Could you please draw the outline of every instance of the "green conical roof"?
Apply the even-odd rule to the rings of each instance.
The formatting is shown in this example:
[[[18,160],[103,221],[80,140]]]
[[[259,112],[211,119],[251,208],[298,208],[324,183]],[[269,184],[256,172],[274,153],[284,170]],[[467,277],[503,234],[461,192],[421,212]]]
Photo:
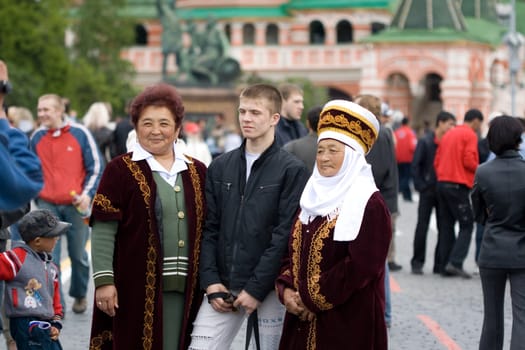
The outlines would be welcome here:
[[[445,28],[460,31],[466,31],[466,25],[461,10],[460,5],[458,0],[402,0],[392,21],[391,28],[405,29],[434,30],[434,29]]]
[[[472,17],[480,19],[485,19],[491,21],[497,20],[496,7],[496,0],[461,0],[461,7],[464,17]]]
[[[377,43],[412,43],[459,42],[476,42],[495,46],[500,45],[505,29],[494,20],[489,20],[483,15],[477,16],[462,16],[460,0],[401,0],[400,4],[389,28],[375,35],[371,35],[361,40],[362,42]],[[481,0],[479,3],[483,9],[491,0]],[[462,0],[465,6],[477,0]],[[484,13],[480,9],[479,14]]]

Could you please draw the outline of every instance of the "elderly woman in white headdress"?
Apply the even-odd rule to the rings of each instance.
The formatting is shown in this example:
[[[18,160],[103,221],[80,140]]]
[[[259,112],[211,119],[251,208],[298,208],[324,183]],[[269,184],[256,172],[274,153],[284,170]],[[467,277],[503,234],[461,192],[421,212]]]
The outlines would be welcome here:
[[[284,259],[281,273],[276,282],[276,290],[287,311],[279,349],[387,349],[387,335],[384,317],[384,275],[385,263],[391,235],[391,223],[388,209],[375,185],[371,169],[365,158],[377,138],[379,127],[376,117],[368,110],[352,102],[341,100],[334,100],[327,103],[322,110],[318,126],[318,149],[314,171],[305,188],[300,201],[300,211],[290,236],[288,256]]]

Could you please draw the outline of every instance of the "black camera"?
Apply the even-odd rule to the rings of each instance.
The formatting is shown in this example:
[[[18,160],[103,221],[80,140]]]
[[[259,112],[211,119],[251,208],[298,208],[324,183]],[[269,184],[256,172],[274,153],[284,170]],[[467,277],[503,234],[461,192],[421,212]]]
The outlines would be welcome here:
[[[9,81],[5,80],[0,80],[0,93],[7,94],[12,90],[12,86]]]

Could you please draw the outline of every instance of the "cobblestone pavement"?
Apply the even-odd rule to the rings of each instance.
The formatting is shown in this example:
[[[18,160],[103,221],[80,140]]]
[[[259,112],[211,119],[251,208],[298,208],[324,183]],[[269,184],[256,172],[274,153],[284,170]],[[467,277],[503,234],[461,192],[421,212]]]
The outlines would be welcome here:
[[[410,271],[410,261],[412,254],[412,243],[417,217],[417,202],[409,203],[403,201],[400,196],[400,215],[397,221],[396,241],[397,245],[397,262],[403,266],[402,270],[391,274],[393,291],[392,295],[393,323],[390,332],[390,350],[415,350],[419,349],[432,350],[448,349],[453,350],[471,350],[478,349],[483,317],[483,304],[481,284],[474,258],[475,242],[473,233],[469,254],[464,264],[464,269],[469,272],[474,272],[473,278],[468,280],[457,277],[444,277],[432,273],[433,254],[437,235],[435,221],[433,216],[428,237],[426,263],[424,267],[424,275],[413,275]],[[509,348],[510,341],[511,315],[510,298],[507,292],[505,307],[505,343],[504,348]]]
[[[397,262],[404,267],[401,271],[391,273],[393,320],[389,335],[391,350],[473,350],[478,348],[479,339],[483,315],[482,294],[479,276],[475,275],[469,280],[453,277],[443,277],[432,274],[433,251],[436,237],[435,221],[432,222],[428,240],[426,264],[424,268],[424,275],[418,276],[410,274],[410,260],[412,253],[412,241],[417,215],[417,197],[414,203],[403,202],[400,198],[400,215],[397,221],[396,243],[397,247]],[[78,315],[71,312],[72,298],[67,298],[67,312],[63,330],[60,337],[64,350],[87,349],[90,329],[93,286],[90,282],[88,312]],[[505,307],[505,343],[504,348],[508,349],[510,344],[511,312],[508,292]],[[476,268],[473,257],[474,237],[464,268],[470,272],[475,272]],[[235,342],[234,349],[243,349],[242,335]],[[5,349],[5,342],[0,339],[0,349]]]

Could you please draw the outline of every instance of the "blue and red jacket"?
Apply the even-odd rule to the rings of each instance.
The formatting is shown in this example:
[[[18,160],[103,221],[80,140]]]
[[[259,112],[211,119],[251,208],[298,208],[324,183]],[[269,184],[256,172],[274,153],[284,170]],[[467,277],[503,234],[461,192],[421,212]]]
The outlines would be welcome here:
[[[57,129],[50,129],[42,127],[36,130],[31,137],[31,147],[41,160],[44,178],[44,186],[38,197],[50,203],[65,205],[72,203],[71,191],[78,193],[87,193],[92,199],[99,184],[104,164],[97,145],[89,130],[82,125],[68,121],[66,121],[63,126]]]
[[[31,249],[28,245],[20,241],[16,241],[13,249],[0,254],[0,280],[6,281],[5,294],[5,308],[7,316],[12,317],[33,317],[38,320],[46,320],[59,319],[63,317],[63,312],[60,299],[58,273],[58,268],[51,260],[51,255],[47,253],[38,253]]]

